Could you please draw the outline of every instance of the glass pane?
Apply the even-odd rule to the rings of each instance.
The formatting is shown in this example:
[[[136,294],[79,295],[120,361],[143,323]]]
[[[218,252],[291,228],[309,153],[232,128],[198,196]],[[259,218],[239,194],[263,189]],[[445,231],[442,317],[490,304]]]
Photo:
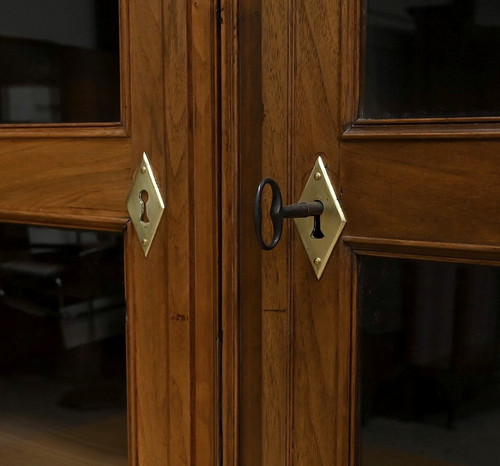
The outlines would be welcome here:
[[[50,229],[37,227],[0,224],[0,463],[7,466],[30,465],[87,465],[92,464],[127,465],[126,370],[125,359],[125,312],[123,278],[123,237],[118,234]]]
[[[362,442],[361,463],[365,466],[386,465],[448,465],[495,466],[499,464],[500,450],[500,269],[494,267],[362,257],[360,268],[359,309],[359,334],[360,348],[359,371],[360,418]]]
[[[476,116],[500,116],[500,12],[499,0],[367,0],[366,31],[365,70],[361,116],[368,119],[391,118],[457,117]]]
[[[118,0],[6,0],[1,3],[0,26],[0,123],[38,123],[115,122],[120,120],[119,24]]]

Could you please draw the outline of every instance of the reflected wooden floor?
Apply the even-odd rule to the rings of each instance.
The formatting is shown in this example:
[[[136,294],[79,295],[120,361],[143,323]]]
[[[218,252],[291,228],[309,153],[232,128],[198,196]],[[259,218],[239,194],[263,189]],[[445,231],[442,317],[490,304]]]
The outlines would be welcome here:
[[[126,443],[121,445],[116,442],[117,437],[124,437],[124,423],[122,417],[112,417],[98,422],[92,422],[87,425],[61,430],[52,429],[46,425],[38,425],[20,418],[14,419],[1,419],[0,424],[0,452],[1,464],[7,466],[66,466],[127,465]]]
[[[5,466],[70,466],[127,465],[127,425],[125,408],[116,405],[96,410],[79,410],[62,406],[60,402],[62,396],[72,390],[71,386],[31,376],[15,376],[0,378],[0,465]]]
[[[368,445],[363,448],[363,457],[362,464],[373,466],[433,466],[453,466],[457,464],[438,459],[429,458],[419,455],[410,454],[405,452],[392,449]]]

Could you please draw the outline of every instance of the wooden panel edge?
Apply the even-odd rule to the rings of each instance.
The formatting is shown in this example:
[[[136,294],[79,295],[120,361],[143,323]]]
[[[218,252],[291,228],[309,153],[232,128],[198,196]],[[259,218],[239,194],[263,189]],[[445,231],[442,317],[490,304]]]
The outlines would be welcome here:
[[[130,136],[129,132],[131,124],[131,80],[130,57],[131,50],[130,45],[130,28],[129,5],[129,0],[120,0],[119,5],[119,14],[120,24],[119,28],[120,48],[120,74],[121,78],[120,85],[120,109],[122,128],[122,134],[119,136]]]
[[[219,227],[219,167],[219,139],[218,78],[219,72],[216,0],[206,0],[191,4],[189,21],[190,73],[191,85],[189,106],[193,109],[192,122],[192,152],[190,164],[191,181],[190,189],[194,244],[191,265],[193,272],[194,287],[193,312],[191,321],[193,386],[192,445],[192,464],[220,464],[219,456],[219,368],[218,347],[219,325]]]
[[[388,125],[417,124],[425,124],[429,125],[445,123],[446,124],[485,124],[500,123],[500,117],[438,117],[416,118],[411,118],[376,118],[371,119],[365,118],[359,118],[356,120],[356,124],[361,125],[374,125],[374,126],[383,124]]]
[[[0,210],[0,221],[8,223],[17,223],[62,228],[67,228],[108,231],[123,231],[129,219],[120,215],[121,213],[114,215],[95,215],[84,213],[80,215],[60,214],[41,212],[18,211],[4,210]]]
[[[238,123],[239,119],[239,89],[238,16],[239,0],[221,0],[220,8],[221,40],[220,62],[221,70],[221,173],[225,173],[221,180],[221,245],[221,320],[222,336],[221,367],[221,428],[222,466],[237,466],[239,462],[238,444],[239,382],[239,330],[238,321],[239,285],[238,279],[239,261],[239,246],[238,211],[239,185],[238,181],[239,165],[238,151],[239,143]]]
[[[117,138],[128,137],[129,135],[125,127],[122,123],[112,123],[62,124],[32,125],[0,125],[0,139],[17,139],[36,138],[40,139],[55,138]]]
[[[349,369],[349,417],[348,438],[346,441],[349,446],[348,460],[348,464],[352,466],[359,464],[360,456],[360,452],[358,447],[359,441],[359,431],[358,427],[359,405],[358,385],[359,381],[358,372],[358,359],[359,355],[358,340],[358,316],[357,312],[358,270],[358,262],[357,257],[353,250],[344,243],[343,245],[347,254],[349,255],[349,261],[350,267],[346,272],[346,276],[350,281],[348,286],[349,300],[343,312],[348,312],[350,327],[350,337],[349,348],[350,352]]]
[[[435,260],[444,259],[454,259],[464,262],[479,263],[500,262],[500,247],[495,246],[433,242],[399,240],[379,238],[373,238],[344,236],[342,239],[344,243],[352,248],[357,254],[373,255],[377,255],[389,257],[404,257],[411,256],[415,258],[419,258]]]
[[[500,123],[472,123],[468,122],[460,123],[423,123],[419,124],[402,122],[398,123],[384,124],[367,124],[356,122],[341,135],[344,140],[359,139],[427,139],[432,138],[437,139],[441,138],[452,139],[457,139],[500,138]]]
[[[341,106],[340,123],[346,131],[358,117],[360,101],[360,78],[362,46],[361,33],[362,7],[361,0],[354,0],[341,3],[341,20],[342,28],[340,28],[340,44],[341,64],[340,71],[341,75],[340,88],[340,98]]]
[[[337,435],[336,446],[337,444],[336,464],[351,465],[357,464],[352,461],[355,429],[355,418],[354,405],[356,398],[355,389],[357,381],[355,372],[357,353],[355,333],[356,323],[356,291],[357,287],[356,256],[351,248],[341,241],[337,246],[340,250],[339,265],[340,270],[339,281],[339,302],[338,306],[339,320],[338,336],[339,356],[338,391],[338,398]]]
[[[170,347],[169,293],[171,289],[171,278],[168,273],[166,261],[170,259],[170,221],[168,209],[171,199],[165,195],[167,190],[166,170],[167,150],[167,128],[163,95],[165,91],[165,36],[163,14],[167,4],[161,0],[148,3],[147,7],[137,0],[127,2],[130,55],[129,77],[131,98],[130,116],[131,148],[131,166],[135,168],[143,151],[147,152],[166,206],[164,216],[158,227],[155,239],[147,258],[131,227],[126,234],[126,286],[128,325],[128,333],[131,341],[129,367],[131,371],[130,394],[133,398],[129,405],[133,411],[131,415],[131,461],[135,461],[135,465],[171,464],[168,460],[171,445],[169,439],[171,435],[169,422],[172,405],[178,401],[170,391]],[[185,102],[177,102],[169,111],[185,112]]]
[[[134,295],[132,286],[134,273],[133,258],[133,242],[135,239],[133,229],[128,227],[130,223],[125,226],[124,233],[124,269],[126,309],[126,346],[127,388],[127,420],[128,458],[129,466],[138,466],[138,424],[137,393],[136,389],[137,385],[136,357],[137,353],[136,346],[136,330],[135,320],[136,316],[132,310],[134,307]]]
[[[169,2],[161,0],[162,10],[156,26],[161,32],[163,40],[161,59],[163,63],[163,86],[157,97],[163,99],[164,113],[162,119],[164,126],[164,135],[158,161],[162,166],[162,184],[164,188],[168,231],[164,237],[166,255],[164,264],[167,281],[165,317],[167,321],[167,329],[165,350],[168,361],[165,407],[167,420],[165,446],[167,450],[161,464],[172,465],[196,465],[196,379],[195,368],[196,284],[196,265],[193,258],[196,254],[194,199],[194,168],[193,127],[194,117],[192,53],[192,2]],[[146,36],[142,47],[148,47]],[[156,121],[152,119],[149,124],[156,125]],[[158,144],[153,135],[152,144]]]

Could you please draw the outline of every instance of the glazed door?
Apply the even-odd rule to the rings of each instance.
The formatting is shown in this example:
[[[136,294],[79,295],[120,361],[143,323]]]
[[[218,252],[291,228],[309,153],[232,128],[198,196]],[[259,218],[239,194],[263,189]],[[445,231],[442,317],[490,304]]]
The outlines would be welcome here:
[[[215,167],[215,61],[214,2],[201,2],[196,12],[180,2],[114,0],[65,2],[24,0],[3,5],[0,23],[0,161],[0,216],[3,239],[10,238],[16,248],[20,234],[11,223],[64,229],[59,236],[81,237],[79,231],[115,232],[113,242],[124,250],[121,268],[110,272],[102,261],[84,284],[98,281],[101,288],[125,274],[126,320],[126,412],[123,443],[114,463],[98,456],[100,441],[112,436],[111,428],[96,436],[95,449],[61,451],[38,435],[28,439],[33,450],[48,455],[47,463],[35,456],[25,464],[125,464],[142,465],[179,464],[215,463],[217,456],[216,354],[217,280],[213,273],[217,250]],[[165,204],[165,212],[147,259],[128,217],[126,199],[143,153],[147,153]],[[2,307],[6,298],[12,305],[18,285],[7,287],[3,271],[8,266],[19,271],[19,261],[4,262],[12,251],[2,248]],[[20,457],[3,455],[12,438],[6,426],[2,427],[2,461],[12,457],[15,465]],[[19,298],[33,302],[33,292],[23,291]],[[71,437],[74,426],[69,424],[62,436]],[[94,323],[93,332],[107,325]],[[53,260],[65,264],[65,255]],[[31,265],[27,269],[32,276],[36,267]],[[196,226],[203,223],[203,236]],[[197,55],[191,53],[197,40]],[[49,287],[44,285],[39,292],[46,293]],[[83,411],[89,405],[77,404]]]
[[[239,196],[239,212],[234,212],[227,201],[225,213],[240,222],[239,236],[225,235],[236,245],[226,258],[229,270],[224,282],[240,291],[224,318],[227,331],[235,343],[226,353],[226,405],[233,409],[225,419],[228,464],[255,465],[495,464],[498,459],[498,382],[499,269],[500,264],[498,102],[498,48],[500,17],[495,2],[450,0],[413,2],[365,1],[247,1],[239,2],[239,49],[226,48],[239,60],[237,81],[230,81],[239,89],[239,120],[232,120],[240,139],[229,142],[239,149],[239,156],[227,155],[226,164],[238,167],[240,177],[233,180],[231,196]],[[292,222],[285,224],[282,240],[272,251],[261,251],[255,237],[251,216],[257,183],[266,176],[278,181],[286,204],[297,202],[319,154],[323,159],[348,222],[320,280],[315,275]]]

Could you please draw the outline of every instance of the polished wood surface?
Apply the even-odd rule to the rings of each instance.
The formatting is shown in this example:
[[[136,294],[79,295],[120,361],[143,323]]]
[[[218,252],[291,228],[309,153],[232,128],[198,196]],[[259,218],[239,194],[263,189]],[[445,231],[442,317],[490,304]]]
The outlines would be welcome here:
[[[359,465],[357,401],[357,256],[361,254],[483,264],[498,264],[500,260],[498,137],[498,119],[363,121],[358,119],[362,46],[361,1],[336,2],[229,0],[224,2],[224,22],[222,26],[222,123],[223,129],[222,166],[226,168],[222,194],[223,222],[223,268],[222,276],[224,344],[223,353],[223,392],[224,464]],[[260,252],[255,242],[251,216],[256,185],[265,175],[275,178],[282,188],[285,204],[297,201],[314,162],[319,153],[324,158],[348,223],[321,280],[317,282],[291,222],[285,224],[282,242],[271,252]],[[385,452],[371,452],[382,462]],[[230,227],[238,221],[238,236]]]
[[[322,153],[337,187],[339,163],[338,75],[333,73],[339,42],[338,34],[333,28],[340,9],[327,3],[244,1],[228,5],[239,10],[239,93],[238,109],[239,147],[238,169],[241,176],[225,192],[239,194],[240,224],[238,243],[240,274],[237,281],[240,326],[236,334],[240,340],[226,352],[239,351],[240,364],[235,373],[234,361],[228,359],[222,370],[240,376],[236,384],[230,376],[224,380],[232,391],[240,387],[236,407],[230,395],[224,399],[223,409],[237,413],[238,445],[234,445],[226,464],[336,464],[344,453],[335,446],[345,431],[335,425],[349,425],[349,419],[335,415],[337,399],[349,397],[347,380],[335,377],[340,372],[348,373],[350,365],[341,366],[337,347],[324,343],[334,340],[340,328],[350,330],[350,325],[340,325],[339,314],[330,310],[339,303],[339,270],[329,266],[321,282],[317,282],[291,224],[287,224],[280,244],[272,251],[262,255],[254,238],[251,216],[256,185],[263,176],[271,176],[279,182],[286,203],[294,202],[298,198],[317,156]],[[228,145],[222,159],[234,167],[234,146]],[[234,322],[233,307],[227,307],[223,319],[229,325]],[[229,84],[234,69],[228,66],[226,76]],[[331,262],[342,260],[338,251]]]
[[[150,33],[130,38],[137,50],[131,60],[145,57],[150,67],[148,81],[139,83],[140,74],[132,78],[132,89],[138,89],[136,99],[144,103],[145,112],[136,118],[132,117],[132,131],[140,131],[145,137],[137,143],[135,153],[148,152],[165,200],[165,220],[146,260],[131,228],[127,234],[130,255],[127,267],[130,296],[129,302],[137,325],[131,331],[136,362],[132,372],[138,395],[135,401],[137,429],[134,442],[137,446],[138,464],[216,464],[218,456],[218,371],[217,367],[218,305],[218,276],[216,272],[218,253],[217,167],[216,98],[215,2],[207,1],[191,5],[157,2],[148,10],[138,3],[130,13],[131,21],[151,21],[142,25]],[[162,46],[157,49],[150,46],[153,31]]]
[[[486,140],[468,141],[439,141],[347,142],[342,144],[342,188],[346,215],[349,221],[345,231],[346,235],[425,241],[447,242],[491,246],[499,245],[500,219],[498,215],[500,188],[498,182],[500,171],[497,154],[500,149],[498,141]]]
[[[222,439],[221,444],[222,465],[236,465],[238,457],[239,424],[238,420],[239,408],[239,322],[239,229],[234,226],[239,224],[239,116],[239,86],[238,55],[238,11],[232,0],[222,0],[220,4],[220,93],[221,110],[220,121],[220,171],[221,175],[220,192],[220,221],[221,259],[220,274],[221,298],[221,320],[220,324],[222,337],[220,355],[221,372],[220,399]]]
[[[346,131],[343,135],[344,139],[443,139],[465,139],[497,138],[500,134],[500,124],[487,118],[470,121],[463,119],[450,119],[446,120],[428,121],[427,122],[415,120],[403,121],[380,121],[374,120],[370,121],[356,120]]]
[[[143,53],[154,54],[150,59],[157,77],[150,86],[139,85],[152,110],[158,107],[158,112],[142,117],[138,123],[149,136],[153,166],[158,172],[166,203],[166,214],[156,246],[147,259],[138,253],[138,243],[131,247],[136,251],[131,263],[134,275],[146,277],[140,296],[133,301],[138,303],[137,314],[147,302],[150,321],[134,345],[140,353],[138,367],[147,368],[146,374],[136,374],[138,384],[144,387],[142,400],[137,404],[144,409],[139,416],[143,423],[138,432],[139,464],[215,464],[218,456],[217,323],[218,278],[215,270],[218,254],[218,234],[216,154],[216,75],[208,79],[216,70],[214,2],[201,2],[181,9],[173,3],[158,10],[157,22],[152,28],[163,41],[163,52],[151,50],[149,35],[137,39]],[[162,442],[145,440],[157,425],[161,430]],[[150,128],[165,128],[164,138]],[[164,107],[154,105],[162,94]],[[151,354],[157,354],[156,364],[151,364]],[[135,16],[139,17],[142,6],[137,5]],[[146,278],[151,273],[156,277],[152,282]]]
[[[126,288],[128,320],[128,368],[129,464],[134,465],[152,465],[217,464],[219,455],[218,360],[219,257],[218,164],[218,67],[216,2],[211,0],[187,3],[150,0],[146,2],[121,0],[122,122],[92,125],[10,125],[0,128],[0,159],[3,163],[0,193],[0,220],[68,227],[125,231]],[[127,218],[125,202],[134,174],[143,152],[148,154],[166,205],[166,211],[147,259]]]

